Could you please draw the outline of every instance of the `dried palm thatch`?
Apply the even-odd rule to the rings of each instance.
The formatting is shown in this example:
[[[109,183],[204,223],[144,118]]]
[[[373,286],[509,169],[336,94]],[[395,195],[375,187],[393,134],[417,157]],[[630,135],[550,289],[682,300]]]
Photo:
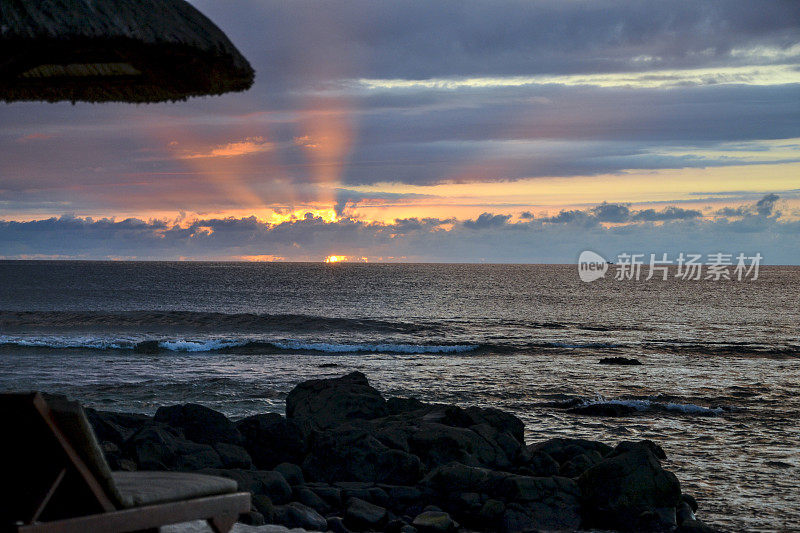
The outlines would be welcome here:
[[[32,100],[105,102],[118,101],[139,103],[186,99],[191,96],[209,95],[246,90],[252,85],[255,72],[222,31],[200,12],[183,0],[0,0],[0,99],[7,102]]]

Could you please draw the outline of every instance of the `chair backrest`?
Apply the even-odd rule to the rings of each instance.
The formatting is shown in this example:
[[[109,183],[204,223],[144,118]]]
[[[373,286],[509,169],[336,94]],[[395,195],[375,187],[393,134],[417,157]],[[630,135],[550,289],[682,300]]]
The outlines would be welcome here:
[[[6,473],[0,487],[0,524],[23,523],[52,520],[114,510],[119,507],[120,496],[113,483],[110,470],[83,411],[79,404],[57,396],[46,396],[34,392],[24,393],[0,394],[0,420],[6,429],[0,437],[3,451],[2,459]]]

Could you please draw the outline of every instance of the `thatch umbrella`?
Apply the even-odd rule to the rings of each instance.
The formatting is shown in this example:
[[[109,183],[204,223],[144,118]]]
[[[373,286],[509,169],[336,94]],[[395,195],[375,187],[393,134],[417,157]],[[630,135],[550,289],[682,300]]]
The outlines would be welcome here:
[[[53,101],[124,102],[155,102],[184,99],[188,97],[247,90],[252,84],[255,72],[222,31],[200,12],[183,0],[0,0],[0,99],[7,102],[37,100]]]

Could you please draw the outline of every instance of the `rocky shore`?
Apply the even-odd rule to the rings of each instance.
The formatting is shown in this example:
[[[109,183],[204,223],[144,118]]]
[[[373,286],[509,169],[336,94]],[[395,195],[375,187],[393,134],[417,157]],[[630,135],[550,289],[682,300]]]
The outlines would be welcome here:
[[[384,398],[361,373],[355,372],[339,378],[314,380],[298,384],[287,397],[286,417],[271,412],[234,421],[202,405],[186,404],[159,408],[154,417],[86,410],[112,468],[126,470],[173,470],[202,472],[236,479],[240,489],[253,493],[253,510],[240,520],[253,525],[268,523],[319,531],[453,532],[458,531],[516,532],[593,530],[707,532],[716,531],[696,518],[698,504],[692,496],[681,492],[679,479],[661,466],[666,453],[652,441],[622,442],[614,446],[589,440],[557,438],[526,445],[523,424],[517,417],[496,409],[430,404],[407,398]]]

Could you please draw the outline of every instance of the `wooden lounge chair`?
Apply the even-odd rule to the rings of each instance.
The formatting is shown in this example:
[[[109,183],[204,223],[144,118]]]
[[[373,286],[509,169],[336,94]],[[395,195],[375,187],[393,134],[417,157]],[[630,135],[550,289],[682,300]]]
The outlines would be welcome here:
[[[154,531],[163,525],[205,519],[217,533],[228,533],[240,514],[250,511],[250,493],[237,491],[237,482],[224,478],[197,474],[170,472],[111,472],[80,404],[58,397],[45,397],[39,393],[0,394],[0,418],[4,431],[0,432],[0,448],[3,452],[0,473],[0,530],[24,533],[66,532],[83,533]]]

